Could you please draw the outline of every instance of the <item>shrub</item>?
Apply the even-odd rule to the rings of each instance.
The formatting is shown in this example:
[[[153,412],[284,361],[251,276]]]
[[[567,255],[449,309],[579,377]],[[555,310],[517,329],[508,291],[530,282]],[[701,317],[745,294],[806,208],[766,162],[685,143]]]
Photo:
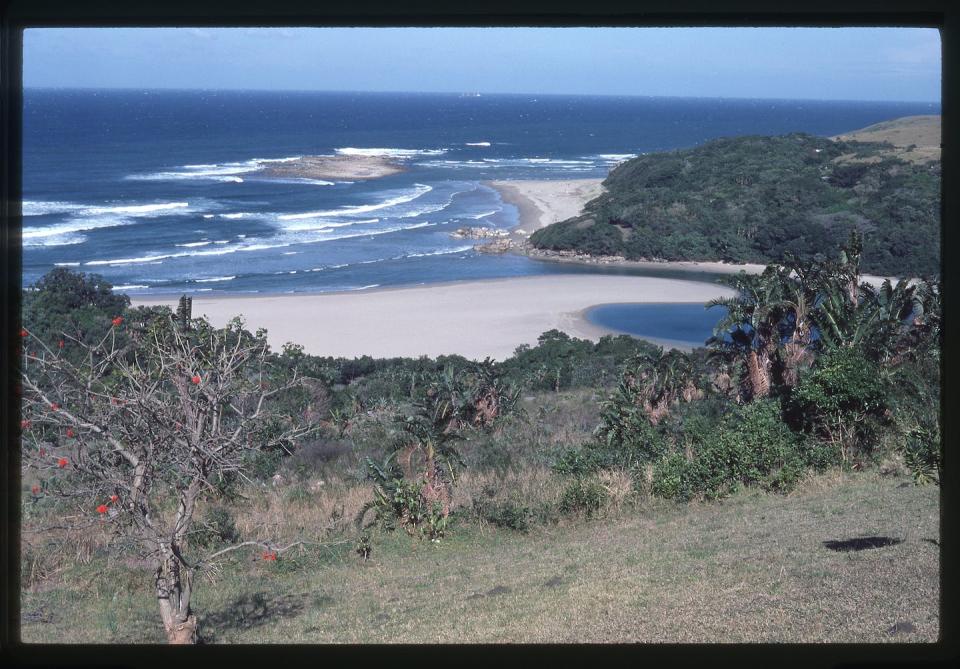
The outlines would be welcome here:
[[[604,506],[608,498],[608,491],[596,477],[576,478],[569,483],[562,493],[559,508],[562,514],[576,514],[581,513],[590,517]]]
[[[532,514],[531,509],[512,500],[505,500],[497,501],[486,499],[474,499],[473,504],[473,512],[475,516],[493,525],[526,533],[529,527],[529,519]]]
[[[798,438],[781,419],[779,405],[775,400],[767,399],[753,402],[728,415],[715,429],[701,437],[702,441],[694,446],[693,458],[689,460],[678,452],[663,458],[654,467],[653,493],[666,498],[687,499],[700,494],[708,498],[717,498],[735,492],[743,485],[765,483],[768,487],[781,490],[788,489],[797,481],[805,465]]]
[[[688,463],[685,457],[679,453],[672,453],[660,459],[654,466],[653,479],[651,491],[654,495],[669,499],[688,499],[693,495],[690,486],[690,478],[687,474]]]
[[[844,463],[852,451],[870,453],[877,443],[876,431],[869,429],[865,421],[869,416],[880,417],[885,409],[885,388],[878,368],[855,349],[843,348],[821,356],[813,370],[801,376],[799,383],[791,392],[787,407],[795,422],[803,429],[825,437],[838,451]]]
[[[567,448],[560,452],[552,466],[553,470],[559,474],[580,477],[594,473],[610,463],[617,455],[609,449],[601,449],[592,444]]]
[[[316,473],[325,471],[333,465],[344,455],[352,451],[350,442],[339,439],[318,439],[302,445],[287,461],[284,468],[301,478],[306,478]]]
[[[261,450],[249,454],[247,461],[247,470],[251,478],[262,481],[268,480],[277,473],[283,461],[283,452],[279,450]]]
[[[924,427],[918,426],[907,433],[903,451],[905,463],[912,473],[916,482],[920,485],[933,482],[939,484],[941,467],[941,444],[939,426],[934,430]]]
[[[422,479],[413,481],[405,480],[402,472],[391,457],[382,464],[378,464],[367,458],[368,475],[374,484],[374,499],[362,507],[355,519],[356,525],[363,530],[375,524],[389,531],[399,528],[404,529],[409,535],[424,539],[438,540],[444,536],[448,518],[440,502],[427,499],[425,493],[426,482]],[[374,513],[373,521],[364,525],[364,519],[371,509]]]

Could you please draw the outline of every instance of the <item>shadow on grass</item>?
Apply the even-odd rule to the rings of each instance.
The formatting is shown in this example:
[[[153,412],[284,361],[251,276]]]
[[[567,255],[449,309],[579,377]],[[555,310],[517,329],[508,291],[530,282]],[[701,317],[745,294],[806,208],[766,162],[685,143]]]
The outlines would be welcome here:
[[[831,550],[840,552],[857,551],[876,548],[881,548],[902,543],[902,539],[880,536],[872,536],[868,537],[861,537],[842,540],[831,540],[823,542],[823,546]]]
[[[246,595],[234,600],[224,608],[204,615],[200,622],[200,630],[204,643],[214,643],[227,631],[245,631],[280,619],[297,617],[304,612],[306,595],[288,595],[276,596],[261,591],[250,595]]]

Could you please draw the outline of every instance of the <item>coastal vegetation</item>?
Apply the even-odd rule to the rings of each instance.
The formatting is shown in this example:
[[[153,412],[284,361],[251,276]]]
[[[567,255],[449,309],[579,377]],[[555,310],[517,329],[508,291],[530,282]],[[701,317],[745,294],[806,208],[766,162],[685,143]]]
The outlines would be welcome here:
[[[606,192],[587,204],[581,214],[537,231],[529,239],[534,248],[556,251],[573,251],[600,256],[621,256],[629,260],[722,261],[736,263],[780,263],[795,258],[809,262],[836,253],[853,229],[863,234],[862,270],[876,275],[913,277],[938,275],[940,259],[940,183],[939,134],[937,126],[936,147],[898,146],[886,141],[859,141],[818,137],[799,133],[773,137],[751,136],[718,139],[693,148],[639,156],[615,167],[603,182]],[[886,124],[879,131],[850,135],[859,138],[902,138],[917,125],[928,143],[933,141],[928,117],[916,117],[923,121]]]
[[[936,279],[867,284],[860,279],[868,244],[855,230],[832,258],[791,257],[756,276],[734,275],[725,280],[737,291],[706,345],[687,354],[624,336],[589,342],[553,330],[500,363],[450,356],[417,359],[323,358],[291,344],[276,352],[238,320],[220,329],[182,309],[132,307],[100,277],[56,269],[24,294],[22,385],[23,530],[22,579],[25,639],[50,640],[50,630],[76,641],[405,640],[429,627],[440,640],[874,640],[901,633],[937,638],[936,485],[942,465],[939,422],[940,290]],[[872,565],[872,590],[862,572],[824,546],[856,534],[903,544],[903,523],[881,511],[902,504],[924,536],[911,536],[895,566]],[[743,610],[746,627],[731,632],[718,623],[740,605],[742,588],[759,589],[757,611],[782,623],[777,628]],[[548,615],[562,601],[586,619],[610,621],[578,636]],[[883,595],[831,608],[825,589],[851,588]],[[104,622],[70,629],[61,612],[105,615]],[[906,628],[881,604],[895,594],[912,620]],[[710,587],[677,600],[677,582],[702,582],[706,568]],[[636,626],[633,606],[675,622]],[[826,605],[831,622],[809,625]],[[121,583],[107,612],[100,604]]]

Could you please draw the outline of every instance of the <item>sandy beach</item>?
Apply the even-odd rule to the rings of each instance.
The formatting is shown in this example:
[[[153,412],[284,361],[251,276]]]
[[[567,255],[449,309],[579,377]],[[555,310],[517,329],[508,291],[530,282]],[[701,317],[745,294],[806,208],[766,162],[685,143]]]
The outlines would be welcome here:
[[[602,179],[488,181],[484,183],[498,191],[505,202],[515,205],[519,211],[519,224],[512,232],[525,238],[537,230],[548,225],[571,218],[580,214],[585,204],[603,193]]]
[[[598,304],[632,302],[703,302],[718,296],[733,294],[729,289],[710,283],[657,278],[591,275],[555,275],[434,284],[427,286],[320,294],[210,297],[194,296],[193,316],[206,315],[217,326],[242,313],[248,328],[267,327],[269,342],[277,349],[287,342],[299,343],[310,354],[353,357],[363,355],[385,357],[458,354],[475,359],[509,357],[520,344],[536,345],[537,336],[554,327],[576,337],[594,340],[609,332],[588,322],[582,315],[585,309]],[[133,299],[134,305],[165,304],[175,308],[176,298]]]

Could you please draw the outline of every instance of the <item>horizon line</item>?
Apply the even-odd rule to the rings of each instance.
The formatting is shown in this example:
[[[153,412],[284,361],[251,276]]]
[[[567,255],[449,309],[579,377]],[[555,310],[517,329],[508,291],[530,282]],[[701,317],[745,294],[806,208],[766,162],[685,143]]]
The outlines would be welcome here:
[[[562,93],[516,92],[452,91],[357,90],[327,89],[265,88],[220,88],[174,87],[94,86],[31,86],[23,85],[21,90],[82,91],[197,92],[266,93],[328,93],[351,94],[453,95],[463,97],[490,96],[528,96],[642,98],[673,99],[766,101],[809,102],[848,102],[894,104],[929,104],[942,105],[942,98],[937,100],[894,100],[831,98],[792,98],[770,97],[671,95],[604,93]]]

